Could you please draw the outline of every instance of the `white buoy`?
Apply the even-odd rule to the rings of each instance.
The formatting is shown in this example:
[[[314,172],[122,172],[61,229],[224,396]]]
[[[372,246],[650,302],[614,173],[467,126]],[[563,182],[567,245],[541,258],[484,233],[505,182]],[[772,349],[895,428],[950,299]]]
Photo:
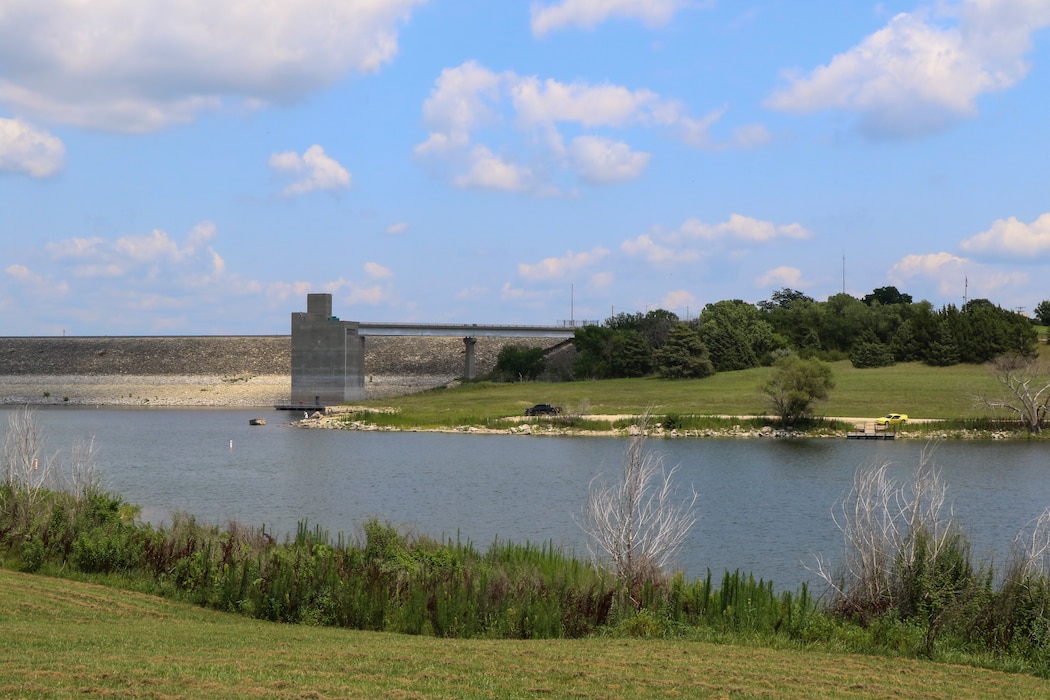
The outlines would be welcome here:
[[[232,451],[233,447],[233,442],[232,438],[229,442],[229,447]]]

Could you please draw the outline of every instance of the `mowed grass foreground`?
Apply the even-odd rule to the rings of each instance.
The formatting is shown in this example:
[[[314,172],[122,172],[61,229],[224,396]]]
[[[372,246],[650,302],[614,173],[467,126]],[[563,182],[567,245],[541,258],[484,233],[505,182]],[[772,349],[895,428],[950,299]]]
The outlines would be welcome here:
[[[1036,678],[944,664],[793,649],[774,649],[684,641],[596,638],[578,640],[470,641],[265,623],[107,587],[0,570],[0,696],[24,698],[88,697],[285,698],[532,698],[536,697],[621,698],[683,697],[694,698],[1045,698],[1050,692],[1050,683]]]
[[[499,384],[487,383],[467,384],[452,390],[434,390],[401,397],[367,401],[366,406],[395,409],[400,416],[387,424],[409,426],[493,425],[502,419],[522,416],[526,408],[538,402],[559,405],[568,413],[592,415],[638,415],[650,408],[655,414],[708,415],[761,415],[769,410],[768,401],[759,389],[774,372],[769,366],[721,373],[706,378],[693,380],[629,379],[551,383],[537,382]],[[914,418],[964,419],[1010,417],[978,404],[976,395],[1001,397],[1004,390],[987,367],[979,365],[932,367],[919,363],[903,363],[887,368],[855,369],[848,360],[831,363],[835,385],[826,401],[816,403],[814,409],[817,416],[868,417],[872,419],[890,412],[902,412]]]

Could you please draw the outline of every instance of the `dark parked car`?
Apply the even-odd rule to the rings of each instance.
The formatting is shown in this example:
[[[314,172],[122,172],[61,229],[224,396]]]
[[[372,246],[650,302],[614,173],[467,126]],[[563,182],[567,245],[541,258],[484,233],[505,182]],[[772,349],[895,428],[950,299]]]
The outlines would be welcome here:
[[[559,407],[548,404],[538,404],[526,409],[525,414],[527,416],[552,415],[556,415],[561,413],[561,408]]]

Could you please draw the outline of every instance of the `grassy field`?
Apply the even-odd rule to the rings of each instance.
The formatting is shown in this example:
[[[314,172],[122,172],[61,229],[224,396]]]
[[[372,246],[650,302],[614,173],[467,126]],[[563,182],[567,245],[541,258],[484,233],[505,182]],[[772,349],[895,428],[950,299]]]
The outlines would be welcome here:
[[[650,407],[658,414],[762,415],[768,407],[759,389],[773,370],[765,367],[719,374],[700,380],[633,379],[555,383],[470,384],[451,390],[435,390],[402,397],[366,402],[369,406],[394,408],[416,425],[485,425],[501,418],[522,416],[526,407],[543,402],[561,405],[568,413],[635,415]],[[985,366],[966,365],[936,368],[913,362],[879,369],[856,369],[847,361],[833,363],[833,376],[836,384],[827,401],[816,404],[816,415],[846,417],[876,417],[891,412],[903,412],[914,418],[963,419],[997,416],[988,409],[976,404],[975,395],[1001,396],[1002,389]]]
[[[0,696],[26,698],[96,697],[203,698],[529,698],[538,697],[617,698],[687,697],[694,698],[1044,698],[1050,690],[1048,681],[969,667],[810,650],[762,648],[688,641],[601,638],[549,641],[467,641],[265,623],[99,586],[0,570]]]

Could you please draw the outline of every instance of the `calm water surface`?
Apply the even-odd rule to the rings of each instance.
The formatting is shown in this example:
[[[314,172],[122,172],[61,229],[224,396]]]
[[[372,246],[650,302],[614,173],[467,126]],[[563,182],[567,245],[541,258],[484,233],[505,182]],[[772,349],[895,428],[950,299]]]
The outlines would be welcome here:
[[[155,523],[169,522],[173,511],[184,510],[204,522],[222,524],[233,519],[284,536],[302,519],[335,532],[358,533],[360,524],[372,516],[436,537],[458,537],[483,549],[495,539],[554,543],[585,556],[586,544],[576,521],[585,501],[589,482],[598,472],[617,475],[627,441],[617,438],[513,436],[301,430],[287,426],[298,414],[255,410],[199,409],[97,409],[60,406],[36,411],[52,452],[67,449],[76,440],[94,438],[104,487],[143,507],[143,516]],[[841,559],[842,541],[831,515],[837,501],[849,491],[855,468],[888,460],[896,477],[905,479],[915,467],[924,444],[917,441],[777,440],[653,440],[647,446],[662,455],[668,467],[679,465],[678,483],[697,488],[699,518],[679,563],[690,577],[737,568],[774,581],[778,590],[817,580],[810,570],[818,553],[833,562]],[[1009,552],[1014,536],[1050,505],[1050,445],[1039,443],[948,442],[938,445],[933,453],[946,481],[956,517],[972,540],[975,557],[1000,562]],[[249,427],[251,417],[267,417],[267,426]]]

